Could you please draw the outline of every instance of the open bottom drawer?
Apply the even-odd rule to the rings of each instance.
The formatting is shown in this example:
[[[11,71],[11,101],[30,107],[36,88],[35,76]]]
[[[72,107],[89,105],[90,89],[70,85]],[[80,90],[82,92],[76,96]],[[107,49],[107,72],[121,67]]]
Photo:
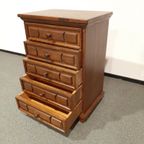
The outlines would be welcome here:
[[[82,110],[82,104],[81,100],[77,106],[73,109],[73,111],[68,112],[64,112],[46,105],[34,100],[34,99],[29,98],[27,94],[25,93],[21,93],[20,95],[16,96],[16,100],[17,100],[18,107],[21,111],[34,118],[60,131],[64,133],[67,133],[71,127],[74,122],[80,114]]]

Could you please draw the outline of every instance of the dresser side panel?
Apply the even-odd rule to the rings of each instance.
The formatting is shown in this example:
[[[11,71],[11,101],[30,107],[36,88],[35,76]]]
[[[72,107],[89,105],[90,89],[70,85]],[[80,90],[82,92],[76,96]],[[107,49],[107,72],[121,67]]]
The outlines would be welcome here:
[[[87,27],[83,32],[83,114],[86,113],[91,113],[87,111],[91,111],[90,108],[93,104],[94,106],[94,102],[97,98],[103,91],[104,70],[105,61],[106,47],[107,41],[108,23],[110,21],[106,20],[101,22],[88,26]]]

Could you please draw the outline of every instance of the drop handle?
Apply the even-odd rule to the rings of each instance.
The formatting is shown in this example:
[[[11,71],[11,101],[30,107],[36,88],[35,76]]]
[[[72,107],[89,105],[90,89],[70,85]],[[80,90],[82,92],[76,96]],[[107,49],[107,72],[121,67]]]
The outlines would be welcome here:
[[[45,55],[45,59],[46,57],[47,59],[50,58],[50,54],[46,53]]]
[[[48,33],[46,34],[48,39],[51,38],[52,38],[52,34],[50,33]]]
[[[46,95],[43,93],[38,94],[41,96],[42,96]]]
[[[36,118],[40,117],[39,116],[39,114],[35,113],[34,116]]]
[[[44,72],[46,73],[43,73],[44,77],[48,77],[48,72]]]

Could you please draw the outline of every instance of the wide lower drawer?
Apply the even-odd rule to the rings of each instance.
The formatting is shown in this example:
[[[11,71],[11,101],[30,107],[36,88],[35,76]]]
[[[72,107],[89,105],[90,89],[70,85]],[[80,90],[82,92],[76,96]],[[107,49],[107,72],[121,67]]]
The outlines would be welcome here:
[[[70,111],[74,109],[74,107],[78,104],[81,99],[82,95],[82,88],[80,87],[76,90],[72,92],[68,92],[51,86],[49,85],[44,84],[37,81],[31,79],[27,76],[24,76],[20,78],[22,87],[23,90],[30,95],[30,97],[34,98],[48,104],[50,104],[61,109],[66,111]]]
[[[23,44],[25,44],[25,48],[27,56],[30,58],[31,58],[47,62],[49,63],[58,65],[74,69],[80,69],[81,67],[81,50],[74,50],[66,48],[55,46],[50,45],[46,44],[39,43],[37,42],[27,41]]]
[[[76,70],[78,71],[68,69],[53,65],[37,61],[33,60],[32,60],[25,58],[24,61],[25,70],[28,75],[37,80],[46,83],[53,85],[66,90],[72,91],[78,88],[82,82],[82,70]]]
[[[21,111],[34,118],[60,131],[65,133],[68,132],[74,122],[78,117],[82,111],[82,104],[81,102],[75,107],[73,111],[69,112],[63,112],[53,108],[47,105],[41,103],[33,99],[29,98],[27,94],[26,93],[22,93],[16,97],[17,102],[18,106],[18,107]]]
[[[47,43],[61,46],[68,47],[75,49],[80,49],[81,47],[81,30],[80,28],[66,27],[62,26],[48,25],[43,24],[29,23],[25,23],[27,37],[29,41],[30,40],[37,41]]]

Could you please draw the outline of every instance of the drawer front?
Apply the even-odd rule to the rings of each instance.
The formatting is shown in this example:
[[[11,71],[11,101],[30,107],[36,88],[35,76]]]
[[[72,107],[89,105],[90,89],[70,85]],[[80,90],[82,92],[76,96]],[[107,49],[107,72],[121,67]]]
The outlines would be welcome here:
[[[81,47],[81,29],[79,28],[67,27],[61,26],[47,25],[41,24],[25,23],[27,38],[30,40],[42,42],[52,44],[61,46],[68,47],[76,49],[80,49]]]
[[[16,98],[18,106],[19,109],[23,112],[27,114],[27,115],[32,117],[60,131],[65,133],[69,131],[70,128],[74,122],[80,114],[82,110],[82,106],[81,102],[75,107],[73,111],[69,112],[63,112],[53,108],[47,105],[46,105],[34,100],[34,99],[29,98],[27,94],[25,93],[19,94]]]
[[[76,90],[74,91],[76,92],[67,92],[63,90],[50,86],[44,84],[36,81],[35,80],[31,80],[28,76],[25,76],[20,78],[23,90],[30,95],[31,95],[31,97],[35,98],[43,102],[50,104],[59,108],[63,110],[69,111],[73,109],[77,103],[81,100],[82,95],[82,91],[81,87]]]
[[[29,41],[30,42],[25,42],[25,47],[26,53],[28,57],[33,58],[35,59],[44,61],[49,63],[58,65],[68,67],[68,68],[79,69],[81,68],[81,51],[77,50],[71,50],[63,48],[50,45],[43,44]]]
[[[51,84],[55,86],[59,87],[63,89],[70,90],[72,91],[78,88],[80,85],[82,81],[82,79],[81,70],[77,71],[71,70],[56,66],[48,64],[47,64],[40,62],[34,60],[24,59],[24,64],[26,73],[30,76],[34,77],[36,79],[45,83]]]

